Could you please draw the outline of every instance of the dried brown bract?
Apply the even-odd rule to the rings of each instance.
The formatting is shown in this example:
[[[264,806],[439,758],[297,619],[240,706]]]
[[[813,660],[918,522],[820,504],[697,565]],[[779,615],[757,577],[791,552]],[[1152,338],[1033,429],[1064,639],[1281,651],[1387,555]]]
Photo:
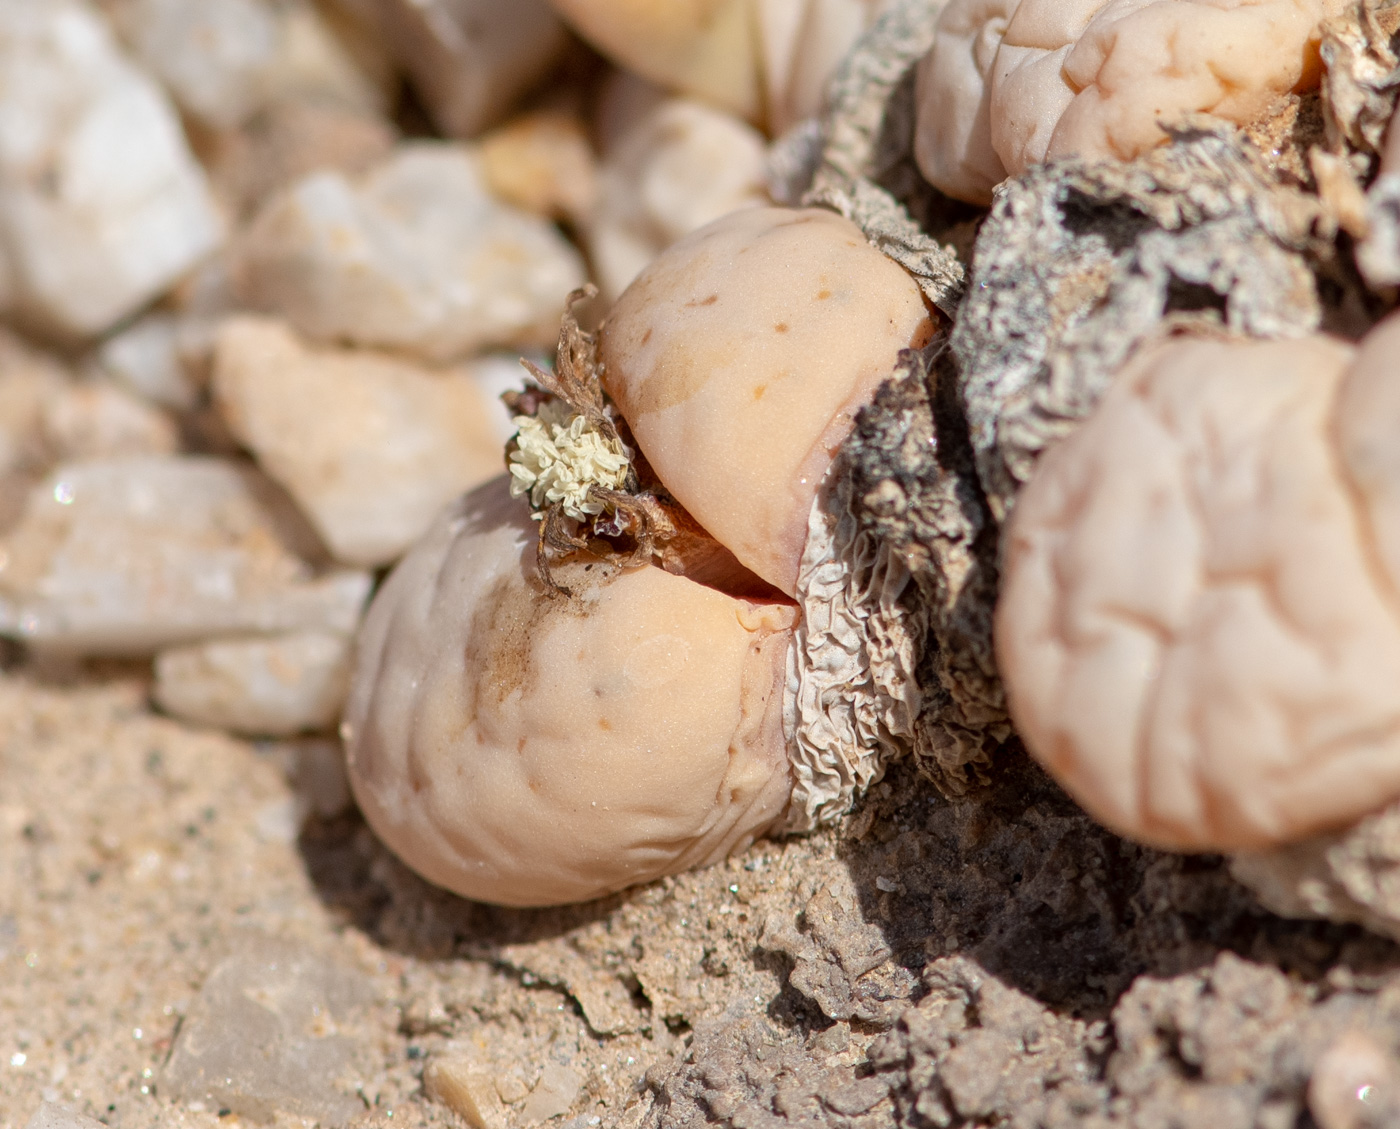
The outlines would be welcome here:
[[[655,563],[671,573],[732,572],[729,561],[715,562],[717,556],[729,557],[661,486],[602,387],[596,335],[583,330],[573,310],[599,293],[592,284],[572,292],[567,299],[553,374],[523,358],[522,363],[534,378],[523,391],[506,393],[504,400],[522,426],[506,449],[515,494],[527,494],[539,527],[537,562],[541,578],[550,594],[571,595],[553,579],[551,565],[582,551],[628,568]]]

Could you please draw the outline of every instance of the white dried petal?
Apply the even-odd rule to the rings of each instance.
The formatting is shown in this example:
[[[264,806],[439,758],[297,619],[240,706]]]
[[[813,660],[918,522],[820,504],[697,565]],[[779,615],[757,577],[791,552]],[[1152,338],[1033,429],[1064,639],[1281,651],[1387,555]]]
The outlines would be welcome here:
[[[626,480],[630,462],[620,440],[606,438],[590,427],[582,415],[570,413],[565,405],[553,400],[543,405],[537,417],[517,416],[514,421],[519,430],[515,449],[510,454],[511,494],[514,498],[528,493],[538,520],[544,507],[559,503],[567,516],[579,520],[602,512],[602,504],[589,495],[593,486],[609,490],[621,490]]]

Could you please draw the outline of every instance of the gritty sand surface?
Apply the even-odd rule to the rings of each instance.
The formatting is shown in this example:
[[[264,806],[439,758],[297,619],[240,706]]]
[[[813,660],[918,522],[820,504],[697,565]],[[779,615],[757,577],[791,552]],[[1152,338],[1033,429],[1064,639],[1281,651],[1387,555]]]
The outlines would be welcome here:
[[[210,1004],[199,997],[225,959],[278,941],[338,975],[358,1000],[312,1034],[334,1034],[348,1057],[335,1082],[356,1125],[405,1126],[461,1124],[423,1091],[423,1067],[437,1058],[464,1062],[493,1081],[502,1129],[548,1121],[555,1126],[874,1126],[910,1124],[1309,1126],[1304,1090],[1319,1058],[1345,1031],[1362,1031],[1384,1055],[1400,1044],[1400,988],[1396,948],[1353,927],[1283,921],[1264,912],[1213,860],[1164,856],[1126,844],[1091,824],[1020,758],[996,766],[1001,779],[970,802],[952,804],[901,768],[837,832],[760,846],[725,864],[586,906],[523,912],[473,905],[425,885],[388,854],[353,810],[300,822],[308,801],[288,772],[296,746],[252,743],[186,727],[151,713],[140,671],[115,669],[65,684],[14,668],[0,677],[0,1129],[19,1129],[45,1099],[124,1129],[252,1124],[258,1119],[171,1090],[180,1044],[208,1038]],[[243,986],[246,998],[275,1011],[274,987]],[[539,1087],[564,1074],[564,1107]],[[245,1057],[266,1051],[220,1031]],[[279,1125],[305,1123],[286,1111],[270,1116]]]

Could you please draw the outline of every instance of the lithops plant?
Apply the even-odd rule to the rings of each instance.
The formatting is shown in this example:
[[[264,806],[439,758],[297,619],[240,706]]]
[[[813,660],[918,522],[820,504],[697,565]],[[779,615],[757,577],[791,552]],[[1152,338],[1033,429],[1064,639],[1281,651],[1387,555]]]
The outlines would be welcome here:
[[[900,349],[928,345],[934,328],[918,287],[904,271],[868,245],[857,226],[826,210],[765,208],[738,212],[703,228],[656,259],[619,300],[601,334],[599,353],[604,383],[653,468],[675,498],[747,567],[789,595],[794,595],[812,501],[835,453],[853,426],[855,413],[889,375]]]
[[[855,784],[805,760],[793,734],[827,715],[802,709],[794,648],[800,561],[819,484],[863,403],[907,348],[926,345],[934,328],[917,283],[867,243],[854,225],[828,212],[749,208],[714,223],[662,254],[617,304],[595,359],[593,339],[567,320],[556,373],[535,372],[540,386],[514,398],[521,430],[511,447],[511,477],[474,494],[409,555],[377,596],[363,633],[345,730],[355,794],[379,834],[425,876],[464,895],[513,905],[580,901],[717,858],[776,828],[808,827],[821,803],[849,804]],[[625,426],[598,384],[600,369],[626,418]]]
[[[930,182],[956,198],[986,204],[996,183],[1044,161],[1067,157],[1130,160],[1167,141],[1166,128],[1195,113],[1242,125],[1261,117],[1283,95],[1317,87],[1322,20],[1342,10],[1341,0],[967,0],[951,0],[939,18],[937,40],[919,70],[918,161]]]
[[[1233,850],[1274,845],[1354,820],[1400,795],[1400,633],[1394,602],[1400,575],[1395,437],[1399,321],[1375,329],[1360,350],[1322,335],[1289,342],[1244,342],[1178,338],[1144,349],[1119,376],[1089,420],[1044,456],[1007,525],[996,643],[1013,715],[1027,746],[1092,814],[1132,838],[1178,849]]]
[[[370,816],[425,874],[474,896],[555,901],[589,896],[720,855],[760,834],[809,829],[838,818],[893,757],[912,755],[945,794],[965,792],[1011,734],[1004,689],[1026,745],[1099,819],[1150,843],[1191,850],[1257,847],[1341,825],[1400,793],[1390,737],[1400,642],[1390,618],[1388,407],[1388,323],[1356,351],[1336,331],[1362,335],[1379,308],[1343,255],[1336,204],[1310,166],[1367,176],[1381,143],[1337,94],[1350,81],[1369,121],[1393,92],[1356,60],[1388,58],[1379,22],[1328,23],[1308,2],[966,5],[894,0],[836,75],[808,199],[827,210],[748,209],[681,240],[641,274],[595,338],[567,321],[557,369],[513,401],[521,431],[510,452],[515,494],[534,512],[487,554],[483,520],[460,515],[420,566],[423,583],[392,578],[375,607],[349,728],[352,764]],[[543,638],[639,638],[637,622],[710,653],[684,609],[719,600],[750,634],[693,687],[715,703],[717,722],[667,746],[678,772],[638,770],[626,810],[663,812],[676,835],[659,851],[646,819],[571,823],[538,814],[524,772],[583,772],[563,741],[540,744],[524,769],[510,758],[530,719],[517,706],[478,708],[497,680],[467,640],[501,638],[475,595],[470,616],[431,612],[431,601],[489,557],[559,625],[526,632],[540,678],[589,677],[587,646],[557,665]],[[1225,74],[1187,29],[1155,87],[1190,124],[1139,120],[1113,83],[1138,30],[1206,8],[1218,50],[1252,20],[1284,45],[1256,68],[1244,51],[1229,98],[1179,77]],[[1001,168],[968,157],[969,126],[951,165],[983,196],[1010,170],[977,227],[914,172],[917,102],[948,75],[930,74],[942,34],[962,87],[951,124],[981,122]],[[1078,52],[1102,64],[1078,89],[1047,88],[1037,150],[1013,169],[993,130],[998,76],[1041,80]],[[1303,106],[1332,149],[1300,155],[1294,139],[1262,153],[1238,123],[1319,79],[1330,93]],[[457,782],[481,750],[481,764],[512,764],[495,802],[540,833],[538,886],[523,848]],[[635,766],[646,727],[590,735],[592,763]],[[765,686],[762,741],[737,740],[730,724],[750,678]],[[673,791],[692,771],[720,801],[708,815]],[[679,615],[625,611],[664,580]],[[721,758],[754,783],[725,802]],[[598,670],[627,665],[623,647],[599,646]],[[478,717],[513,719],[480,742]],[[616,703],[641,710],[644,696],[625,686]],[[665,699],[665,718],[690,716],[685,701]],[[624,860],[588,870],[574,858]],[[997,64],[1008,41],[1017,66]],[[662,718],[654,740],[677,736]]]
[[[545,905],[587,900],[639,882],[722,858],[775,826],[786,810],[791,785],[781,721],[781,689],[795,609],[786,601],[746,601],[655,567],[623,568],[579,558],[554,566],[570,598],[550,598],[535,564],[536,527],[502,477],[474,492],[450,511],[399,565],[374,602],[361,636],[356,677],[345,720],[351,778],[359,804],[376,831],[403,859],[430,880],[470,898],[511,905]]]
[[[878,0],[552,0],[556,9],[604,53],[662,86],[698,97],[739,116],[767,123],[776,133],[820,111],[826,80],[876,13]]]

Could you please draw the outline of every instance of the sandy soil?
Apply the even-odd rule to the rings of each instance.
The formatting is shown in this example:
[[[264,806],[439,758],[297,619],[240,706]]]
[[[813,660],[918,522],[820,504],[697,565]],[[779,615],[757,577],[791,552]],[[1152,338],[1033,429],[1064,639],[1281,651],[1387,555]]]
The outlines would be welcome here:
[[[1400,1042],[1400,951],[1358,929],[1276,919],[1228,878],[1219,860],[1156,855],[1098,830],[1020,757],[995,765],[995,783],[965,803],[949,803],[910,771],[895,771],[839,832],[759,846],[740,859],[587,906],[516,912],[470,904],[425,885],[388,854],[353,811],[301,818],[327,791],[309,786],[296,744],[251,743],[185,727],[151,713],[140,673],[120,669],[68,684],[14,668],[0,678],[0,1129],[19,1129],[46,1099],[121,1129],[252,1124],[231,1099],[172,1098],[181,1051],[216,1029],[244,1056],[268,1052],[251,1026],[243,1036],[210,993],[222,961],[275,940],[352,987],[332,1019],[346,1069],[333,1080],[356,1124],[387,1126],[458,1124],[421,1086],[425,1064],[463,1061],[495,1083],[497,1125],[526,1126],[552,1111],[555,1126],[1015,1125],[1288,1126],[1315,1124],[1304,1093],[1321,1057],[1346,1031],[1361,1032],[1386,1054]],[[296,1084],[285,1087],[277,1123],[298,1124]],[[242,994],[276,1010],[257,983]]]

